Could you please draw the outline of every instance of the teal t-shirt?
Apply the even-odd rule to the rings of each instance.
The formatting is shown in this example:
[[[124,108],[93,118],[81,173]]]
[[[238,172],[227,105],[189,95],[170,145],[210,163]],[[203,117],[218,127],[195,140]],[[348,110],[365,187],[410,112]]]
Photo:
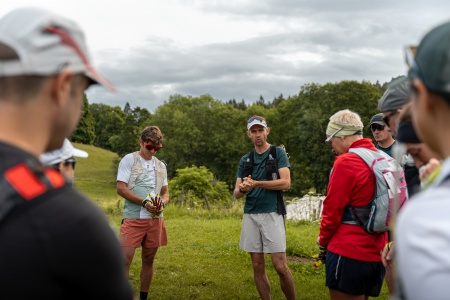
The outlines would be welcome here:
[[[244,209],[244,213],[251,214],[277,212],[277,190],[270,190],[259,188],[255,188],[246,193],[246,199]],[[266,175],[266,159],[268,158],[270,151],[270,146],[269,149],[260,155],[255,151],[254,153],[252,178],[256,180],[267,180]],[[290,167],[289,161],[285,151],[280,147],[276,146],[277,161],[278,169],[286,167]],[[240,160],[236,174],[236,178],[242,178],[242,173],[244,168],[244,164],[249,156],[251,151],[243,156]]]
[[[378,149],[384,152],[390,156],[392,157],[392,150],[393,146],[397,143],[396,142],[395,140],[394,143],[390,146],[386,148],[384,148],[380,146],[377,144],[374,146]]]

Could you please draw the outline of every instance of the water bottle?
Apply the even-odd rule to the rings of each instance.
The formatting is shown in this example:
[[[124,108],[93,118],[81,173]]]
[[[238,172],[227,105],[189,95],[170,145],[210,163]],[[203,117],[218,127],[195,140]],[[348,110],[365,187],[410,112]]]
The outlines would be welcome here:
[[[271,174],[272,180],[276,180],[277,178],[276,168],[274,159],[270,153],[269,155],[269,166],[271,166],[271,170],[272,172]]]

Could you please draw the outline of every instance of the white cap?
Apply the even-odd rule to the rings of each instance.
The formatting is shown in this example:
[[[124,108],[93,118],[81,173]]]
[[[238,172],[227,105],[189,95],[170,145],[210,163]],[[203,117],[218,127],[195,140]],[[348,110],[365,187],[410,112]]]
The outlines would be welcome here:
[[[75,148],[68,139],[65,139],[62,148],[45,153],[40,156],[40,162],[46,166],[50,166],[56,164],[57,164],[74,156],[84,158],[88,157],[88,152]]]
[[[0,61],[0,77],[5,77],[23,75],[35,75],[48,76],[57,74],[66,67],[76,73],[81,73],[88,77],[92,82],[100,84],[113,91],[115,90],[113,85],[96,71],[92,66],[83,32],[79,26],[71,20],[46,10],[38,8],[19,8],[9,13],[0,19],[0,46],[11,51],[11,58]]]
[[[247,121],[247,130],[250,130],[251,127],[255,125],[260,125],[266,128],[268,128],[267,123],[264,117],[253,115],[255,116],[250,117]]]

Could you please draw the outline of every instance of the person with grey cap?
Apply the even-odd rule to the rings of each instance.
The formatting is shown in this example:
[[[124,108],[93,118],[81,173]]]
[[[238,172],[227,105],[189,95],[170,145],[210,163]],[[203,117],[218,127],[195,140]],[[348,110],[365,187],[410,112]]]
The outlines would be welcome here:
[[[80,149],[75,148],[70,141],[66,138],[64,141],[63,146],[59,149],[44,153],[40,157],[40,161],[45,166],[50,167],[58,171],[65,176],[66,179],[73,182],[75,169],[75,165],[77,161],[75,157],[87,158],[89,154],[85,151]]]
[[[397,135],[398,121],[398,116],[401,111],[403,106],[409,101],[409,92],[410,86],[409,82],[405,76],[401,76],[390,82],[387,89],[379,100],[378,103],[378,108],[383,115],[383,120],[385,124],[389,127],[392,133],[396,136]]]
[[[0,202],[0,293],[2,299],[133,299],[133,292],[124,274],[122,253],[118,240],[105,215],[96,205],[73,189],[60,173],[53,169],[44,167],[39,160],[40,154],[63,147],[65,137],[70,136],[78,124],[82,110],[84,90],[91,84],[98,83],[113,88],[93,67],[90,60],[83,32],[75,22],[46,10],[35,8],[21,8],[10,12],[0,19],[0,183],[2,187]]]
[[[278,206],[278,196],[280,190],[286,190],[290,188],[290,165],[286,152],[280,147],[270,145],[267,141],[270,130],[264,117],[254,115],[247,120],[247,135],[254,144],[254,150],[244,155],[239,161],[234,192],[236,198],[246,197],[245,202],[240,241],[240,248],[249,253],[252,263],[255,284],[261,299],[266,300],[271,299],[270,284],[266,274],[265,263],[265,254],[270,254],[273,265],[280,279],[281,288],[287,300],[296,299],[294,280],[291,272],[287,264],[286,253],[286,232],[283,213]]]
[[[377,149],[381,150],[386,153],[390,156],[392,156],[392,149],[395,143],[395,141],[392,136],[388,129],[388,127],[383,120],[383,115],[384,114],[380,113],[373,116],[370,121],[370,128],[377,144],[375,145]]]
[[[429,186],[422,192],[414,196],[397,218],[396,229],[396,256],[399,288],[397,298],[410,299],[450,299],[450,257],[447,252],[450,247],[450,220],[449,216],[450,204],[450,121],[450,22],[446,22],[432,29],[422,38],[414,56],[407,47],[405,56],[410,68],[408,74],[411,84],[411,107],[412,123],[419,139],[428,145],[430,149],[444,159],[440,172]]]
[[[392,134],[396,137],[397,133],[399,120],[399,116],[402,111],[403,106],[409,101],[410,82],[406,76],[401,76],[392,81],[383,95],[378,102],[378,107],[383,115],[383,121],[389,128]],[[410,197],[420,191],[420,181],[419,172],[411,156],[407,154],[401,157],[396,157],[395,145],[393,151],[391,151],[392,155],[403,167],[408,189],[408,193]]]

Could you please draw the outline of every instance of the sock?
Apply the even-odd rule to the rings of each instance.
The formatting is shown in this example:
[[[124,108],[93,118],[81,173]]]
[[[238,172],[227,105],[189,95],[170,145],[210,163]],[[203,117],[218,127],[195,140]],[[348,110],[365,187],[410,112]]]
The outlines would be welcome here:
[[[148,292],[142,292],[141,290],[140,295],[140,300],[147,300]]]

